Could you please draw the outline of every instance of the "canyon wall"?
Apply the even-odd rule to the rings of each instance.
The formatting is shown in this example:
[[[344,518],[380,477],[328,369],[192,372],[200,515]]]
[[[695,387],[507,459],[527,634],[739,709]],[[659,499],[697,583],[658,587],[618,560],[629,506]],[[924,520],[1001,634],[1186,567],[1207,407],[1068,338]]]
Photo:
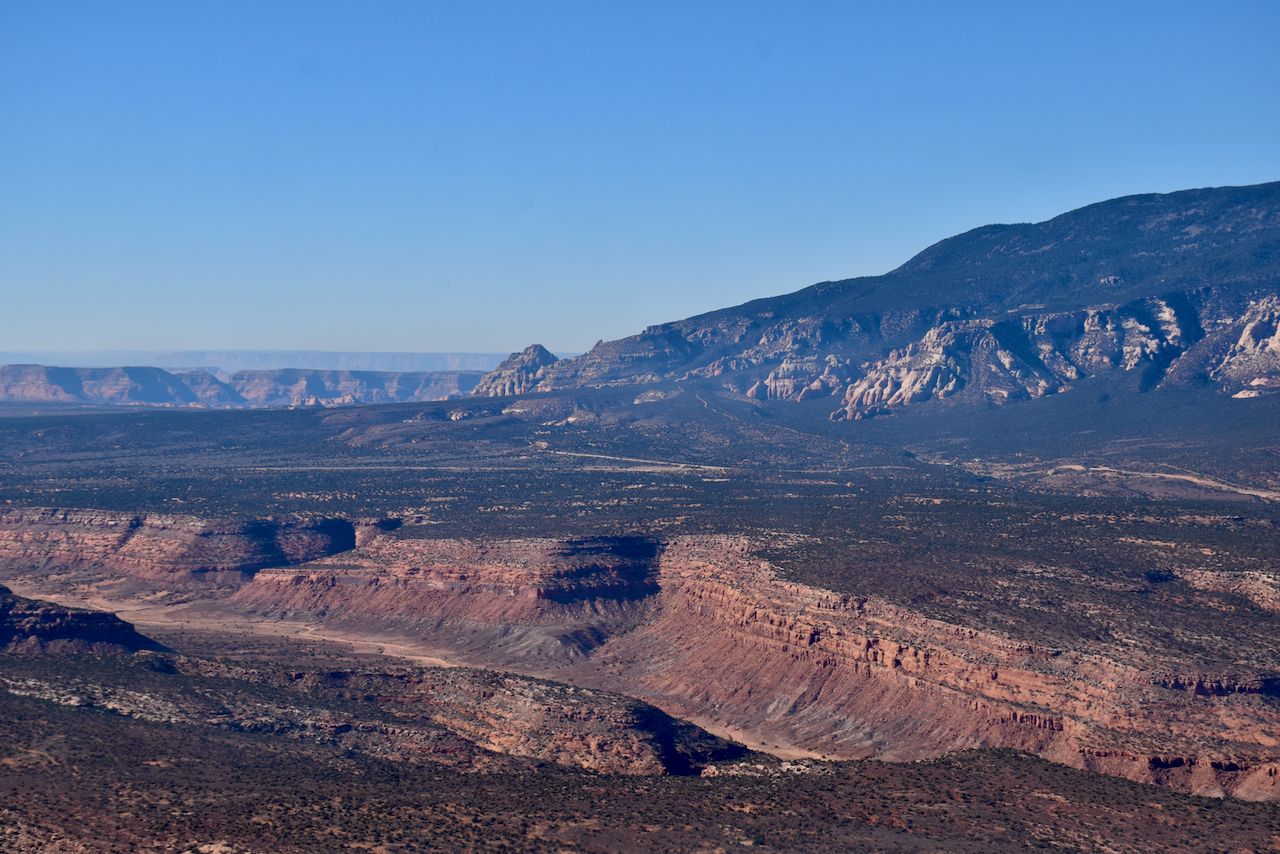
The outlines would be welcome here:
[[[179,514],[138,514],[114,511],[38,508],[0,510],[0,577],[40,575],[66,578],[69,583],[82,583],[96,579],[156,586],[163,590],[239,585],[260,568],[301,563],[354,547],[355,527],[341,519],[217,521]]]
[[[533,667],[579,660],[612,636],[638,625],[653,606],[658,591],[658,543],[642,537],[608,537],[568,540],[538,539],[485,541],[412,539],[374,534],[354,551],[289,569],[266,569],[256,583],[243,587],[230,602],[241,611],[260,617],[299,620],[324,619],[328,624],[366,636],[408,637],[438,643],[453,653],[470,653],[511,664],[527,662]]]
[[[642,697],[676,715],[727,729],[764,748],[840,758],[922,759],[965,747],[1014,747],[1072,765],[1197,792],[1269,799],[1280,797],[1280,712],[1276,681],[1269,672],[1168,676],[1178,663],[1133,659],[1039,646],[1033,641],[941,622],[889,602],[853,598],[782,580],[743,537],[680,537],[663,544],[654,561],[622,571],[604,552],[575,564],[571,548],[545,540],[515,540],[496,544],[381,538],[351,553],[299,567],[262,571],[232,601],[260,617],[311,620],[412,640],[480,665],[511,668]]]
[[[857,598],[782,579],[747,537],[709,536],[499,540],[418,539],[374,525],[357,526],[332,520],[214,523],[190,517],[61,510],[10,510],[0,515],[0,573],[67,589],[90,584],[95,595],[134,596],[181,590],[193,617],[202,609],[263,621],[280,620],[330,627],[345,636],[396,641],[468,664],[507,670],[640,697],[666,711],[769,750],[835,758],[919,759],[972,747],[1013,747],[1070,765],[1203,793],[1280,800],[1280,678],[1263,663],[1206,672],[1163,650],[1046,647],[1033,639],[947,623],[877,597]]]

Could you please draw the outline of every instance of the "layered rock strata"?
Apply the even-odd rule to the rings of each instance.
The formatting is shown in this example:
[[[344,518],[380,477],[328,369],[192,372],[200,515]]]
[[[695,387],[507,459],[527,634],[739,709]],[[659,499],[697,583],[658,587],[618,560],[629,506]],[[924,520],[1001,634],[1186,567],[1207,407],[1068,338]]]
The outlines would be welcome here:
[[[465,541],[412,541],[386,537],[349,555],[296,568],[265,571],[235,596],[237,604],[258,614],[358,626],[448,650],[475,664],[510,667],[640,696],[675,714],[741,731],[762,745],[840,758],[919,759],[966,747],[1015,747],[1072,765],[1197,792],[1280,799],[1280,709],[1273,674],[1194,674],[1191,687],[1150,671],[1150,662],[1040,646],[1036,642],[942,622],[882,600],[853,598],[782,580],[744,538],[690,537],[667,541],[645,571],[618,569],[607,557],[567,570],[565,547],[538,540],[486,545]]]
[[[598,538],[567,541],[540,539],[505,541],[435,540],[372,536],[358,550],[290,569],[265,570],[256,583],[243,587],[231,601],[237,608],[262,617],[307,620],[320,616],[334,624],[363,632],[438,639],[452,650],[494,653],[506,662],[563,662],[581,658],[614,634],[638,625],[652,606],[657,592],[657,543],[640,537]]]
[[[0,511],[0,572],[10,577],[20,574],[54,574],[76,569],[78,582],[99,575],[109,578],[161,582],[164,590],[196,585],[238,585],[262,567],[302,563],[354,547],[355,531],[353,524],[339,519],[230,521],[224,523],[191,516],[162,514],[137,514],[111,511],[43,508],[25,508]]]

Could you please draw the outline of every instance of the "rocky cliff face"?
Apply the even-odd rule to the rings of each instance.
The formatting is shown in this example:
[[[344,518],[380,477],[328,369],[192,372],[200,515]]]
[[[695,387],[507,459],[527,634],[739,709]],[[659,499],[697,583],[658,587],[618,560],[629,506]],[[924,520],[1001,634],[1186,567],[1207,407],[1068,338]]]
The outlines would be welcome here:
[[[67,607],[14,595],[8,588],[0,586],[0,652],[12,653],[73,652],[91,651],[98,653],[132,652],[139,650],[159,650],[161,646],[137,632],[130,624],[107,612]]]
[[[1276,301],[1280,296],[1280,191],[1280,183],[1123,198],[1090,206],[1035,225],[989,226],[940,242],[887,275],[819,284],[805,290],[654,327],[629,338],[597,344],[588,354],[542,367],[525,390],[545,391],[586,386],[710,382],[724,392],[756,399],[794,401],[830,396],[833,420],[853,420],[931,402],[998,405],[1070,391],[1074,384],[1089,379],[1113,380],[1136,392],[1180,383],[1209,381],[1235,396],[1256,396],[1277,387]]]
[[[639,563],[599,554],[579,563],[570,547],[534,540],[514,540],[495,546],[463,541],[414,541],[385,537],[339,559],[261,573],[234,598],[238,606],[259,615],[323,621],[389,637],[405,638],[490,666],[514,667],[641,696],[678,715],[731,728],[763,744],[785,745],[830,757],[918,759],[970,747],[1016,747],[1065,763],[1206,794],[1228,792],[1251,798],[1280,799],[1280,706],[1276,674],[1266,671],[1171,676],[1144,658],[1042,647],[1033,640],[943,623],[889,602],[847,597],[781,579],[744,538],[678,537]]]
[[[545,369],[559,361],[557,357],[540,344],[533,344],[521,352],[512,354],[493,370],[485,374],[472,390],[473,395],[492,397],[502,397],[522,394],[534,390],[545,373]]]
[[[1225,387],[1234,391],[1233,397],[1250,397],[1280,389],[1280,297],[1269,296],[1253,303],[1235,320],[1222,324],[1215,341],[1220,350],[1222,343],[1230,342],[1223,357],[1214,361],[1209,370],[1210,376]]]
[[[354,551],[289,569],[264,570],[256,583],[242,588],[232,600],[237,607],[261,617],[309,620],[320,614],[335,624],[366,635],[428,635],[447,638],[450,649],[477,651],[500,650],[503,661],[562,662],[581,658],[614,633],[625,630],[642,619],[658,589],[656,581],[658,546],[648,539],[631,537],[565,541],[547,540],[494,541],[405,539],[375,534]]]
[[[355,527],[342,520],[323,519],[288,521],[267,520],[216,522],[189,516],[43,508],[0,510],[0,572],[10,574],[56,574],[73,568],[77,584],[98,577],[158,584],[160,589],[171,590],[194,587],[239,585],[262,567],[301,563],[354,547]]]
[[[66,368],[35,365],[0,365],[0,401],[89,404],[191,406],[218,408],[304,406],[320,406],[441,400],[468,393],[482,374],[477,371],[397,372],[295,369],[240,371],[223,380],[203,370],[172,372],[150,367],[101,368]]]
[[[317,523],[216,525],[187,517],[144,517],[86,511],[7,511],[0,526],[0,564],[8,574],[55,585],[88,585],[124,596],[187,589],[221,613],[323,625],[345,636],[410,644],[424,652],[640,697],[677,716],[724,728],[764,747],[838,758],[918,759],[971,747],[1015,747],[1067,764],[1200,793],[1280,800],[1280,675],[1266,663],[1182,661],[1175,650],[1084,642],[1072,649],[940,620],[876,597],[852,597],[783,579],[744,537],[706,536],[496,540],[416,539],[375,526],[325,531]],[[516,755],[551,757],[556,749],[609,744],[608,755],[661,754],[667,726],[636,707],[605,702],[598,716],[546,711],[561,695],[533,684],[496,682],[475,697],[439,676],[427,688],[390,682],[372,692],[385,698],[434,691],[461,698],[445,704],[452,732]],[[539,741],[542,714],[578,721],[556,743]],[[570,762],[608,770],[608,761],[577,759]],[[628,733],[620,742],[602,737],[613,728]]]

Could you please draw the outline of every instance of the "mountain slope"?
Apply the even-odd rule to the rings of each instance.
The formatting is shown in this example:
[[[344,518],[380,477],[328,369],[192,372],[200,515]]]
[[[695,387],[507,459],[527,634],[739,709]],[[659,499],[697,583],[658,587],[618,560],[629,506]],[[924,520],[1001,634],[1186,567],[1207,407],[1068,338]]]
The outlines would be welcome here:
[[[889,274],[818,284],[803,290],[652,327],[633,337],[599,344],[585,355],[541,367],[534,390],[707,380],[727,392],[749,398],[795,400],[830,395],[833,419],[853,419],[927,401],[998,404],[1063,392],[1085,377],[1109,376],[1135,391],[1188,382],[1214,382],[1233,395],[1252,396],[1280,386],[1280,183],[1127,197],[1092,205],[1037,224],[985,226],[934,244]]]

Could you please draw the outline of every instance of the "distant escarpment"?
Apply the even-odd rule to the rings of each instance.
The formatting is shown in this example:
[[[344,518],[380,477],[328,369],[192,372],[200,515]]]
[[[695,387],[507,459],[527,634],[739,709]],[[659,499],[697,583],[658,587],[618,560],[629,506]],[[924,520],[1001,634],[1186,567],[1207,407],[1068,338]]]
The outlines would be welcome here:
[[[400,638],[480,665],[510,668],[639,696],[678,716],[730,729],[757,743],[831,757],[911,760],[972,747],[1015,747],[1064,763],[1194,792],[1280,799],[1280,698],[1275,697],[1276,674],[1265,671],[1175,674],[1177,662],[1100,649],[1068,650],[1009,635],[948,623],[883,600],[850,597],[781,579],[744,538],[682,537],[657,545],[644,541],[589,542],[417,540],[379,535],[349,554],[297,567],[262,571],[230,601],[251,614],[343,627],[364,637]]]
[[[610,385],[699,383],[748,399],[790,401],[826,398],[831,419],[854,420],[924,404],[999,405],[1062,393],[1087,380],[1115,385],[1129,394],[1188,384],[1209,384],[1234,397],[1254,397],[1280,388],[1280,182],[1266,185],[1127,197],[1089,206],[1037,224],[987,226],[937,243],[887,275],[818,284],[797,292],[652,327],[633,337],[598,344],[584,355],[543,365],[514,382],[488,384],[485,395]]]
[[[0,402],[105,405],[148,405],[220,408],[322,406],[443,400],[468,393],[483,374],[478,371],[389,372],[300,369],[249,370],[218,376],[205,370],[171,371],[150,367],[90,368],[52,367],[37,365],[0,365]]]
[[[99,579],[120,580],[166,590],[239,585],[263,567],[302,563],[355,547],[356,532],[353,524],[341,519],[258,520],[217,522],[192,516],[161,514],[135,514],[111,511],[45,508],[0,510],[0,577],[63,575],[77,583]]]
[[[17,596],[6,587],[0,585],[0,653],[76,652],[89,651],[99,653],[131,652],[141,650],[160,650],[161,646],[137,632],[130,624],[107,612],[68,607]]]

